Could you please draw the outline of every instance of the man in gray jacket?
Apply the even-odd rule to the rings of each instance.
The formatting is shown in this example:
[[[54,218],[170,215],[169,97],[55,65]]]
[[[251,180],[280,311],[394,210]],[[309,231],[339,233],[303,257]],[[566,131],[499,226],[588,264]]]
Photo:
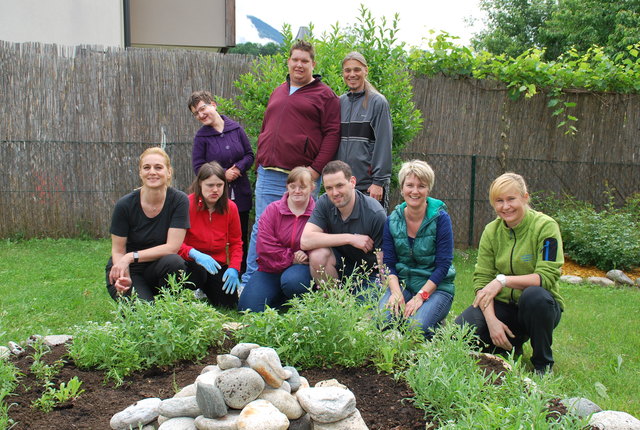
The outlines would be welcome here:
[[[363,55],[357,52],[350,52],[344,59],[342,63],[344,80],[350,91],[340,97],[341,115],[341,139],[336,158],[349,164],[356,179],[357,189],[363,193],[379,201],[386,211],[388,208],[388,201],[389,185],[392,167],[392,145],[393,131],[389,105],[385,97],[377,91],[367,79],[368,69],[367,62]]]

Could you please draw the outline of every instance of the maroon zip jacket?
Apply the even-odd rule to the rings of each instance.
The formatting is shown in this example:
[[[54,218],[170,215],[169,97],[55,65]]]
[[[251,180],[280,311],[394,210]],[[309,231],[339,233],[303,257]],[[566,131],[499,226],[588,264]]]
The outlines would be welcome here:
[[[320,75],[314,75],[313,81],[289,95],[289,78],[272,92],[266,109],[257,147],[257,164],[266,167],[275,167],[290,170],[297,166],[311,166],[319,175],[327,163],[333,159],[340,141],[340,106],[339,99],[330,87],[322,83]]]

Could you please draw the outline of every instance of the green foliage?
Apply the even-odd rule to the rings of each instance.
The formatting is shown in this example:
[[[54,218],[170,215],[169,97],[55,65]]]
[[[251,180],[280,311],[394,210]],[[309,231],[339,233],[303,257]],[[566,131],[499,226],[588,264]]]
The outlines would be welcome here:
[[[347,53],[354,50],[361,52],[367,60],[369,67],[369,80],[389,100],[394,132],[393,150],[395,159],[407,143],[417,135],[421,128],[422,117],[412,100],[411,75],[407,67],[407,57],[403,43],[398,42],[396,36],[399,26],[399,17],[396,15],[389,25],[384,17],[379,24],[365,7],[361,7],[360,14],[353,26],[346,29],[341,28],[336,24],[329,33],[324,33],[319,37],[313,36],[313,25],[310,25],[311,33],[309,40],[313,44],[316,51],[316,66],[313,73],[322,75],[323,81],[338,94],[343,94],[347,89],[342,78],[341,66],[342,60]],[[254,138],[258,136],[269,97],[272,91],[284,81],[288,72],[286,62],[290,47],[294,42],[290,26],[285,25],[282,32],[284,37],[283,50],[272,56],[259,58],[254,62],[252,71],[240,77],[236,83],[242,94],[234,100],[221,101],[221,111],[240,119],[244,124],[248,134]]]
[[[629,269],[640,265],[640,224],[634,212],[637,208],[635,199],[629,209],[616,209],[611,201],[604,210],[598,211],[592,206],[568,196],[561,199],[554,196],[539,199],[537,205],[546,213],[553,217],[559,224],[563,238],[564,250],[572,260],[582,265],[594,265],[600,269],[606,271],[613,269]]]
[[[45,387],[45,390],[41,397],[32,402],[32,407],[37,408],[45,412],[51,412],[55,406],[62,404],[69,401],[74,400],[84,392],[84,390],[80,389],[82,382],[75,376],[66,383],[62,382],[57,389],[52,382],[48,381]]]
[[[529,98],[543,92],[549,99],[548,105],[553,116],[558,116],[558,126],[573,134],[578,130],[575,125],[579,118],[569,112],[577,105],[568,99],[568,94],[577,88],[600,92],[613,91],[621,93],[637,93],[640,89],[640,44],[632,45],[625,50],[614,55],[606,53],[602,47],[592,47],[582,54],[572,48],[555,61],[546,61],[544,49],[532,48],[515,57],[503,54],[495,55],[486,51],[474,52],[466,47],[457,45],[447,33],[441,33],[429,41],[427,50],[412,49],[410,55],[410,67],[415,73],[430,76],[442,74],[448,76],[465,76],[480,79],[490,79],[505,83],[511,99]]]
[[[70,348],[69,353],[79,367],[84,368],[92,367],[107,370],[106,376],[120,384],[125,376],[135,371],[152,367],[171,364],[182,359],[198,359],[205,355],[209,347],[224,340],[222,325],[226,318],[206,303],[195,300],[192,291],[183,288],[183,281],[177,281],[173,276],[169,281],[170,286],[159,295],[153,303],[137,299],[127,300],[120,300],[113,316],[113,322],[101,323],[90,322],[75,329],[74,341]]]
[[[57,360],[52,364],[48,364],[42,360],[43,356],[49,352],[50,352],[50,348],[41,341],[43,340],[39,340],[32,345],[34,351],[32,355],[33,362],[30,367],[30,369],[37,379],[44,383],[50,382],[60,371],[65,364],[64,360]]]
[[[281,45],[274,42],[270,42],[266,44],[260,44],[252,42],[247,42],[238,44],[234,47],[228,50],[228,53],[233,54],[241,54],[258,56],[273,55],[277,54],[282,48]]]
[[[534,47],[540,47],[538,34],[542,25],[546,22],[557,7],[556,2],[551,0],[480,0],[479,6],[486,14],[485,29],[474,35],[472,43],[476,50],[485,50],[494,54],[504,54],[514,57],[518,56],[528,49]]]
[[[7,405],[4,400],[14,389],[17,385],[20,376],[21,376],[16,366],[8,360],[0,358],[0,429],[9,429],[15,423],[8,416],[8,412],[10,405]]]
[[[499,383],[497,374],[484,375],[471,352],[475,338],[468,326],[462,327],[455,324],[451,324],[436,332],[433,340],[416,352],[417,361],[404,374],[409,384],[414,391],[416,404],[422,408],[440,424],[439,428],[516,429],[525,427],[530,428],[579,428],[585,424],[567,415],[560,423],[547,419],[547,403],[558,394],[557,387],[550,378],[536,378],[535,383],[526,377],[519,362],[511,362],[514,371],[504,374]]]

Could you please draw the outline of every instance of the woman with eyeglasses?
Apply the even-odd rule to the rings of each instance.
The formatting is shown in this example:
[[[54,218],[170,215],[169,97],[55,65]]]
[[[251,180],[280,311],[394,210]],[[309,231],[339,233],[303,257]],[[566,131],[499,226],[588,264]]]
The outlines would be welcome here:
[[[110,230],[112,242],[112,253],[106,267],[107,290],[114,300],[135,292],[140,299],[152,301],[162,286],[166,286],[168,274],[176,274],[186,268],[183,258],[177,255],[189,226],[189,204],[187,196],[182,192],[171,187],[172,170],[169,157],[165,151],[157,146],[144,150],[139,159],[139,174],[142,186],[118,200],[114,208]]]
[[[211,93],[204,91],[196,91],[191,94],[188,103],[189,109],[202,126],[195,135],[192,152],[192,164],[194,172],[197,176],[201,165],[216,160],[225,170],[225,178],[229,185],[229,199],[237,205],[239,213],[242,233],[243,253],[241,271],[243,271],[246,264],[247,236],[249,216],[252,205],[252,199],[253,193],[247,173],[254,163],[254,153],[244,129],[236,122],[218,112],[216,104]]]

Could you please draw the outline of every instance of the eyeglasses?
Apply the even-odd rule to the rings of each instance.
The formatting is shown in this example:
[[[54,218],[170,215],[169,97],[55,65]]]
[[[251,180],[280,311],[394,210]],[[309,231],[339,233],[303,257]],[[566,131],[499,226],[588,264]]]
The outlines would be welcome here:
[[[203,104],[203,105],[199,107],[199,108],[192,112],[192,114],[194,117],[198,117],[202,112],[204,112],[207,107],[211,105],[209,104]]]

